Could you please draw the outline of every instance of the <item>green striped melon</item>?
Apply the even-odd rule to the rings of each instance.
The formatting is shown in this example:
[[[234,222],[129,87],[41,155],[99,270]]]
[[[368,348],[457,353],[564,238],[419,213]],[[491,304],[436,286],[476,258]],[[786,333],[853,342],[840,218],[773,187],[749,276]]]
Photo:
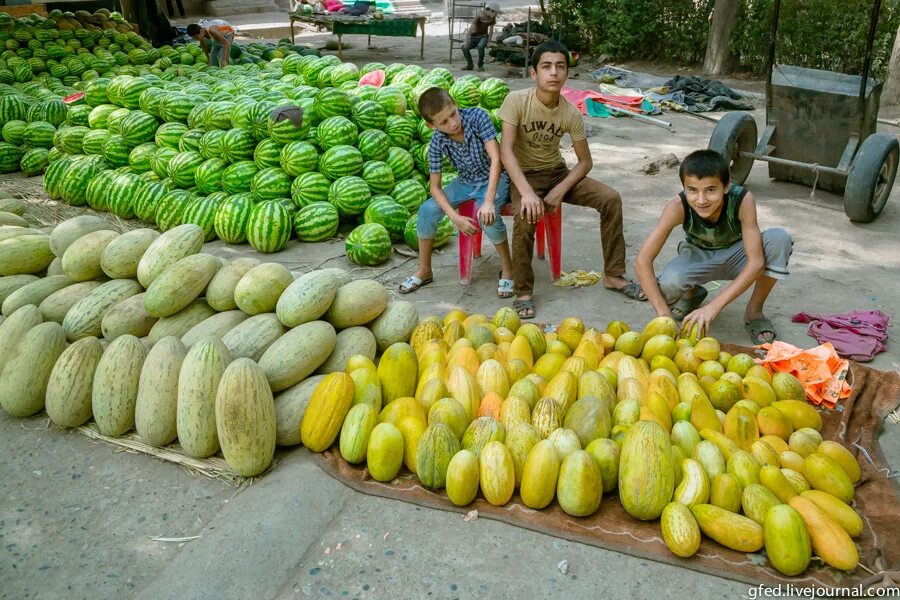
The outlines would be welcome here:
[[[59,97],[39,102],[31,106],[28,111],[28,120],[32,122],[37,121],[45,121],[50,123],[55,127],[57,127],[65,122],[67,114],[67,106]]]
[[[250,129],[252,124],[250,118],[251,111],[258,102],[250,98],[238,98],[235,102],[230,115],[232,126],[237,128]]]
[[[222,174],[221,181],[222,190],[230,194],[234,194],[251,191],[251,181],[258,171],[254,162],[246,160],[233,163],[227,167]]]
[[[43,179],[44,188],[51,199],[60,199],[59,189],[66,171],[73,162],[71,159],[65,158],[51,163],[46,170]]]
[[[225,101],[214,102],[209,104],[205,117],[205,122],[199,126],[207,130],[228,130],[232,128],[231,115],[235,106],[234,102]]]
[[[182,224],[182,220],[186,210],[190,203],[194,200],[194,196],[188,191],[179,189],[174,189],[166,193],[158,204],[155,215],[157,225],[162,233]]]
[[[222,151],[222,145],[226,132],[218,130],[204,132],[199,142],[198,150],[205,159],[220,158]]]
[[[447,244],[454,234],[455,230],[452,223],[446,215],[439,221],[433,244],[433,248],[439,248]],[[418,250],[417,221],[418,216],[415,212],[407,222],[404,228],[403,237],[405,243],[414,250]]]
[[[35,148],[26,152],[22,157],[20,161],[20,167],[23,173],[27,176],[32,176],[40,174],[45,170],[48,165],[48,157],[49,151],[45,148]]]
[[[291,186],[291,197],[296,205],[301,208],[315,202],[327,202],[331,181],[325,176],[318,172],[308,172],[297,176],[294,180]]]
[[[246,161],[252,159],[256,144],[256,139],[250,130],[240,129],[235,128],[227,131],[221,140],[221,146],[222,158],[229,162]]]
[[[290,195],[292,181],[292,177],[279,167],[271,167],[258,171],[251,181],[250,189],[256,201],[272,200]]]
[[[359,150],[352,146],[341,145],[328,149],[325,153],[320,156],[319,165],[319,171],[331,180],[335,180],[341,177],[355,175],[362,170],[363,162],[363,157]]]
[[[137,77],[130,80],[123,85],[121,89],[121,104],[125,107],[132,109],[138,109],[140,105],[140,97],[143,92],[151,87],[151,83],[145,79]]]
[[[345,242],[345,249],[347,257],[351,262],[366,266],[372,266],[380,264],[389,259],[392,247],[390,235],[385,227],[377,223],[368,223],[356,227],[348,236]]]
[[[183,133],[181,138],[179,141],[179,151],[183,152],[192,151],[199,152],[200,144],[205,132],[200,129],[190,129]]]
[[[63,200],[68,204],[75,206],[80,206],[86,204],[86,194],[88,185],[92,178],[101,172],[101,167],[88,161],[79,161],[74,163],[66,170],[65,175],[60,184],[59,192]]]
[[[109,82],[108,78],[102,77],[90,81],[84,88],[84,102],[90,107],[95,107],[102,104],[107,104],[109,101],[107,94],[107,89]]]
[[[167,93],[166,91],[160,88],[149,88],[142,93],[139,99],[139,106],[142,111],[157,117],[161,117],[161,110],[162,102]],[[106,89],[104,88],[103,92],[105,96]],[[101,80],[94,80],[95,82]]]
[[[151,142],[147,142],[134,147],[129,154],[129,166],[137,173],[142,173],[150,171],[152,167],[152,161],[158,149],[155,143]]]
[[[403,235],[405,226],[410,217],[410,212],[402,205],[398,203],[388,196],[378,196],[373,198],[364,213],[364,223],[378,223],[385,227],[388,231],[392,242],[398,242],[403,241]]]
[[[119,108],[111,104],[101,104],[92,109],[88,116],[88,126],[92,129],[101,129],[106,130],[108,123],[108,116]]]
[[[270,118],[268,120],[268,137],[273,140],[279,143],[284,144],[294,141],[304,140],[307,136],[311,125],[310,121],[304,118],[300,127],[296,127],[291,120],[287,119],[276,122]]]
[[[289,213],[279,202],[270,200],[259,203],[252,209],[247,225],[247,240],[252,247],[261,253],[271,253],[280,251],[285,247],[290,238],[292,229],[292,221]]]
[[[344,176],[333,182],[329,190],[328,201],[336,207],[341,217],[347,217],[362,214],[365,210],[371,198],[371,191],[363,178],[353,176]]]
[[[186,122],[188,115],[197,103],[201,101],[199,97],[193,97],[187,94],[176,92],[169,92],[169,94],[163,98],[160,107],[160,115],[163,120],[167,122]]]
[[[316,113],[323,119],[334,116],[349,116],[352,110],[350,97],[347,93],[335,88],[326,88],[319,91],[315,97]]]
[[[320,146],[325,150],[342,145],[352,146],[357,142],[358,132],[356,125],[344,116],[333,116],[325,119],[317,126],[316,138]]]
[[[352,110],[353,120],[360,130],[374,129],[381,130],[385,127],[387,120],[387,113],[382,105],[372,100],[363,100],[358,102],[354,105]]]
[[[376,93],[375,97],[375,101],[382,105],[388,114],[392,114],[402,116],[406,112],[407,106],[406,96],[400,88],[392,85],[388,85],[380,88]]]
[[[215,226],[215,216],[218,208],[222,201],[214,197],[206,197],[204,198],[198,198],[190,202],[186,208],[182,217],[182,224],[195,224],[203,228],[204,234],[204,241],[208,242],[216,239]]]
[[[156,209],[164,196],[168,193],[169,189],[165,184],[158,182],[150,182],[144,184],[137,194],[133,208],[136,217],[144,221],[155,222]]]
[[[481,100],[481,95],[478,83],[466,79],[460,78],[450,88],[449,93],[456,103],[460,108],[477,107]]]
[[[413,138],[415,131],[415,127],[404,116],[392,115],[388,117],[384,130],[390,138],[392,146],[403,148],[408,147]]]
[[[370,129],[364,131],[359,134],[356,145],[363,157],[366,161],[373,160],[383,161],[387,158],[391,145],[391,140],[387,133],[381,130]]]
[[[222,175],[228,166],[227,162],[220,158],[210,158],[199,165],[194,172],[194,183],[199,193],[207,194],[215,192],[221,189],[221,181]]]
[[[5,173],[12,173],[20,170],[20,162],[24,153],[22,148],[5,142],[0,142],[0,172]]]
[[[115,135],[121,135],[121,122],[132,112],[126,108],[119,108],[109,113],[107,117],[107,122],[106,127],[109,132]]]
[[[391,147],[388,152],[385,161],[391,168],[394,174],[395,181],[399,182],[409,178],[415,167],[414,159],[408,151],[402,148],[395,147]]]
[[[509,86],[505,80],[496,77],[486,79],[480,84],[479,89],[481,100],[481,106],[487,109],[491,110],[499,108],[507,96],[510,92]]]
[[[128,166],[131,147],[120,135],[112,135],[103,143],[102,154],[103,160],[113,168]]]
[[[132,146],[136,146],[143,143],[149,142],[154,140],[159,123],[155,117],[149,114],[139,110],[134,110],[127,115],[121,122],[119,126],[120,134],[125,141]]]
[[[396,184],[390,194],[396,201],[407,209],[412,214],[417,212],[419,207],[428,199],[428,195],[424,188],[415,180],[407,179]]]
[[[156,175],[162,179],[168,178],[169,161],[178,154],[178,150],[167,146],[160,146],[158,140],[157,141],[158,148],[154,156],[151,160],[151,169]]]
[[[107,196],[107,207],[110,212],[124,219],[129,219],[134,217],[134,205],[138,198],[138,196],[145,183],[138,175],[121,173],[117,177],[113,178],[110,183],[109,192]]]
[[[188,130],[187,126],[181,123],[164,123],[156,129],[155,138],[156,143],[160,148],[165,147],[174,149],[178,149],[181,136]]]
[[[253,160],[259,170],[271,167],[276,167],[283,166],[281,159],[282,153],[285,146],[274,140],[270,139],[265,139],[258,143],[254,151]]]
[[[269,118],[270,114],[275,107],[275,103],[269,100],[265,100],[257,103],[249,110],[248,119],[250,123],[250,130],[258,142],[269,137]]]
[[[378,194],[387,194],[395,186],[394,173],[387,163],[380,161],[368,161],[363,166],[361,176],[366,182],[373,193]]]
[[[85,195],[86,204],[90,207],[95,210],[104,212],[108,210],[108,199],[113,179],[117,178],[120,174],[113,170],[105,170],[94,176],[88,184]],[[47,170],[48,174],[53,166],[52,164]],[[47,177],[45,173],[45,186]]]
[[[343,63],[336,66],[332,73],[332,83],[336,88],[346,82],[358,82],[360,75],[358,67],[352,63]]]
[[[178,187],[187,188],[195,185],[195,173],[197,168],[205,161],[198,151],[187,151],[181,152],[172,157],[168,164],[168,175]]]
[[[220,205],[215,213],[214,228],[217,236],[227,243],[238,244],[246,242],[247,238],[247,226],[250,214],[254,205],[251,194],[246,193],[232,195]]]
[[[20,145],[23,144],[24,132],[28,124],[25,120],[12,120],[6,122],[2,127],[2,135],[3,141],[16,145]]]
[[[280,158],[280,165],[288,175],[297,176],[315,170],[318,165],[319,156],[315,146],[307,142],[301,141],[295,141],[287,144],[281,149]],[[276,158],[276,163],[279,162]]]
[[[337,208],[330,203],[321,201],[307,204],[298,210],[293,219],[294,229],[299,240],[303,242],[317,242],[331,239],[337,232],[339,225],[339,214]]]
[[[57,130],[53,124],[45,121],[33,121],[25,127],[23,134],[23,143],[31,147],[51,148],[54,144],[54,136]]]
[[[434,129],[430,127],[426,121],[423,119],[418,122],[416,130],[417,137],[424,143],[426,144],[430,141],[434,134]]]

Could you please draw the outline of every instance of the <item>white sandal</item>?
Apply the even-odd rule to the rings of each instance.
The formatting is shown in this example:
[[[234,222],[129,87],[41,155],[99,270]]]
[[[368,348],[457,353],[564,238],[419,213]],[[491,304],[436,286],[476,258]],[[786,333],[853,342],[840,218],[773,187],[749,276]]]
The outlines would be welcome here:
[[[514,292],[514,280],[502,278],[502,272],[501,276],[498,280],[498,286],[497,293],[498,297],[503,298],[509,298],[513,296]]]

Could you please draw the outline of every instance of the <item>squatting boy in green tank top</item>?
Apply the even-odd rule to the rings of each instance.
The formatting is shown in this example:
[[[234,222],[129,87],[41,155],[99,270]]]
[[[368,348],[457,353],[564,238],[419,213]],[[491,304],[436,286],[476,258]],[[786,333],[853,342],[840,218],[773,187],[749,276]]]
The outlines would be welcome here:
[[[754,344],[771,343],[777,336],[775,326],[763,313],[764,305],[777,280],[786,278],[793,241],[784,229],[772,228],[761,232],[757,223],[756,205],[751,193],[738,185],[731,184],[728,163],[718,152],[701,149],[687,156],[679,169],[683,191],[667,202],[658,223],[645,241],[635,261],[635,269],[641,285],[658,316],[685,321],[682,330],[690,332],[696,327],[698,337],[703,336],[722,309],[753,286],[753,290],[744,315],[745,326]],[[673,230],[680,225],[684,229],[686,239],[678,245],[678,255],[666,265],[657,278],[653,264]],[[722,280],[731,281],[704,306],[708,293],[703,283]]]

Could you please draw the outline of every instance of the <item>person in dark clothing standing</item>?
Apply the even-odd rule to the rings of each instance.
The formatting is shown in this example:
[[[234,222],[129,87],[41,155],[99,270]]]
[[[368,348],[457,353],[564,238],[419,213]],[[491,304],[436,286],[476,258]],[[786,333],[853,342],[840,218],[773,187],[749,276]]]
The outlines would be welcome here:
[[[497,16],[500,12],[498,3],[492,2],[486,6],[481,13],[475,16],[469,28],[467,39],[463,45],[462,50],[467,62],[466,66],[462,70],[471,70],[474,68],[471,50],[477,48],[478,52],[478,71],[484,71],[484,63],[485,49],[489,40],[489,34],[496,23]]]

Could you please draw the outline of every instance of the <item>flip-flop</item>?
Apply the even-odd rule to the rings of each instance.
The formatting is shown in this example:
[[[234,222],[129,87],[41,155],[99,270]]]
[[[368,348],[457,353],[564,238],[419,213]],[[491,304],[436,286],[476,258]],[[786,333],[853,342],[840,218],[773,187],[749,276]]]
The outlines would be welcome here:
[[[430,283],[433,282],[433,277],[429,277],[423,280],[415,276],[409,276],[399,287],[398,291],[402,294],[407,294],[416,291],[421,287]]]
[[[689,314],[701,306],[708,296],[709,292],[704,286],[700,285],[693,297],[677,301],[671,309],[672,318],[677,321],[681,321]]]
[[[498,276],[498,288],[497,293],[498,297],[503,298],[509,298],[513,296],[514,290],[514,281],[510,279],[504,279],[502,276],[502,271]]]
[[[777,332],[771,320],[765,317],[754,319],[749,322],[745,323],[745,327],[754,345],[758,345],[774,341],[777,337]],[[761,336],[765,333],[772,333],[772,339],[766,339]]]
[[[513,304],[513,308],[514,310],[522,320],[533,319],[535,316],[535,309],[533,299],[516,299]],[[530,310],[531,312],[530,316],[526,311]]]
[[[630,283],[620,288],[606,287],[608,290],[622,294],[632,300],[643,301],[647,300],[646,296],[642,296],[643,291],[637,282],[630,282]]]

